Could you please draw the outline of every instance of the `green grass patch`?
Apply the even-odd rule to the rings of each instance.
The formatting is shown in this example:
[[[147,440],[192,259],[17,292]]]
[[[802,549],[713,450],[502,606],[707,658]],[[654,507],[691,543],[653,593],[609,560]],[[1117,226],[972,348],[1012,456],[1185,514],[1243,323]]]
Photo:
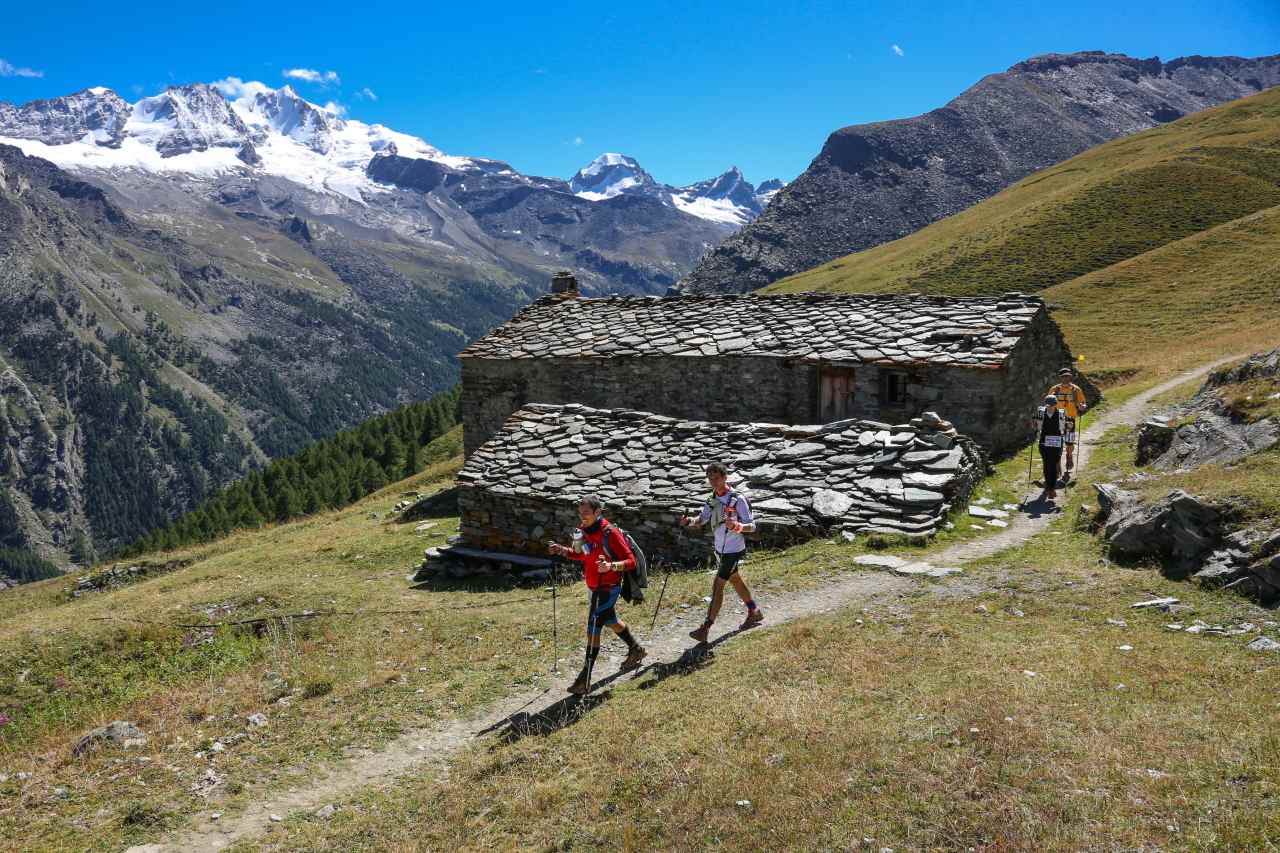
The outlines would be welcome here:
[[[1216,392],[1229,412],[1234,416],[1248,422],[1256,422],[1266,418],[1280,417],[1280,379],[1272,378],[1259,378],[1240,383],[1234,383],[1220,387]]]

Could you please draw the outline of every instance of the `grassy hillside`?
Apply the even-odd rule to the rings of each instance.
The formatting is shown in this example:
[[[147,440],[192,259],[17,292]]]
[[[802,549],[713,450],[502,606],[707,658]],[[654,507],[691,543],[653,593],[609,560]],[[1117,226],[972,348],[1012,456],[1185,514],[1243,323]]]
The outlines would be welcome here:
[[[0,850],[31,848],[24,840],[38,834],[44,849],[82,849],[96,843],[115,849],[181,827],[191,815],[234,811],[265,794],[312,779],[352,748],[384,744],[405,728],[431,725],[541,682],[551,665],[552,627],[550,597],[539,587],[412,586],[406,581],[427,548],[457,532],[457,517],[428,518],[428,529],[396,521],[390,511],[406,491],[445,489],[459,465],[460,428],[424,448],[424,461],[449,457],[342,510],[319,512],[292,523],[241,531],[210,544],[147,555],[121,565],[168,567],[123,587],[73,596],[69,577],[36,582],[0,594],[0,840]],[[773,594],[820,584],[867,547],[818,541],[780,552],[755,554],[749,574],[756,590]],[[82,733],[116,719],[133,720],[150,739],[140,751],[101,750],[73,759],[69,750]],[[560,590],[558,634],[562,668],[577,667],[584,588],[580,582]],[[708,581],[704,572],[673,573],[664,597],[663,613],[703,607]],[[1005,461],[981,492],[998,504],[1015,499],[1025,477],[1024,460]],[[957,520],[956,529],[942,534],[929,550],[997,532]],[[212,628],[190,627],[333,609],[334,615]],[[651,606],[623,612],[647,634]],[[267,713],[270,726],[252,730],[245,721],[253,713]],[[922,549],[903,544],[888,550],[919,555]]]
[[[1014,291],[1037,292],[1060,307],[1056,315],[1074,349],[1087,355],[1089,368],[1104,371],[1136,371],[1146,376],[1166,373],[1214,353],[1260,348],[1277,337],[1276,325],[1280,320],[1280,89],[1273,89],[1097,148],[1031,176],[990,199],[902,239],[846,257],[777,283],[771,291],[923,292],[965,295]]]
[[[531,736],[512,731],[495,744],[477,744],[443,782],[417,777],[342,805],[331,822],[300,814],[245,849],[281,851],[556,849],[702,850],[719,849],[1091,850],[1096,849],[1271,850],[1280,831],[1280,741],[1262,709],[1273,709],[1280,656],[1247,652],[1241,639],[1168,631],[1167,622],[1254,623],[1277,635],[1274,614],[1234,598],[1165,580],[1152,571],[1111,566],[1094,537],[1072,525],[1078,508],[1094,503],[1087,485],[1072,491],[1066,513],[1042,536],[969,569],[962,583],[869,602],[869,606],[750,635],[703,658],[653,668],[634,681],[620,681],[582,716],[550,713]],[[1096,452],[1091,477],[1111,480],[1131,472],[1132,432],[1120,429]],[[1135,602],[1167,594],[1186,606],[1176,615],[1128,607]],[[1254,465],[1280,471],[1280,452],[1261,454]]]
[[[921,582],[848,611],[749,636],[679,665],[667,659],[636,680],[625,680],[537,735],[481,740],[464,751],[445,782],[425,772],[338,802],[332,819],[291,815],[236,850],[552,849],[848,848],[868,837],[894,849],[988,847],[1003,849],[1135,848],[1260,849],[1280,828],[1268,804],[1280,789],[1276,736],[1258,715],[1272,704],[1279,657],[1246,653],[1241,639],[1168,633],[1166,614],[1129,611],[1127,605],[1151,594],[1175,594],[1193,607],[1176,618],[1221,624],[1274,618],[1247,602],[1105,563],[1095,539],[1070,524],[1093,493],[1083,484],[1048,533],[940,585]],[[542,683],[552,661],[550,602],[540,587],[410,586],[406,578],[423,552],[458,530],[453,516],[399,524],[388,512],[406,490],[446,488],[460,463],[456,456],[349,507],[139,561],[171,569],[121,588],[71,597],[64,577],[0,593],[0,850],[115,849],[163,837],[215,812],[232,817],[248,804],[322,777],[331,763],[361,747],[378,747],[408,728],[436,725]],[[818,541],[783,551],[753,554],[747,573],[762,596],[813,588],[850,571],[862,547]],[[70,753],[81,733],[118,718],[135,722],[149,740],[139,748]],[[583,586],[560,590],[559,648],[563,669],[577,666]],[[673,574],[663,612],[702,608],[706,573]],[[1130,436],[1123,434],[1098,450],[1091,473],[1112,479],[1129,473]],[[1025,485],[1025,459],[1006,460],[984,489],[999,504]],[[1274,474],[1280,453],[1272,453],[1216,484],[1228,490],[1255,488]],[[962,517],[934,548],[984,532]],[[622,610],[645,641],[651,608]],[[456,429],[426,449],[427,459],[459,445]],[[307,612],[319,616],[192,628]],[[558,692],[529,708],[552,706]]]

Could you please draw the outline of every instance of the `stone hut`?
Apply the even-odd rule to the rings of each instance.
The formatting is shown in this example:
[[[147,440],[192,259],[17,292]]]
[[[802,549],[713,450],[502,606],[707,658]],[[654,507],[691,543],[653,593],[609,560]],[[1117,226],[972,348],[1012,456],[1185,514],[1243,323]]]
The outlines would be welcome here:
[[[992,453],[1004,452],[1031,439],[1028,417],[1071,354],[1041,298],[1019,294],[966,298],[902,295],[821,294],[582,298],[570,274],[561,273],[555,278],[553,291],[462,351],[462,413],[468,457],[499,431],[509,415],[529,403],[580,403],[594,407],[642,410],[691,421],[774,422],[785,424],[826,423],[858,418],[901,424],[927,411],[935,411]]]
[[[981,448],[932,413],[896,426],[854,419],[809,426],[683,420],[634,410],[600,410],[578,405],[528,404],[509,418],[499,432],[472,454],[457,477],[462,546],[431,555],[443,569],[472,555],[500,559],[521,555],[545,555],[547,538],[563,539],[576,524],[575,497],[590,491],[605,497],[609,517],[630,531],[651,558],[685,565],[698,562],[711,552],[706,531],[689,531],[676,525],[679,513],[696,511],[709,492],[703,466],[713,459],[730,463],[729,482],[749,496],[759,527],[753,544],[777,548],[831,532],[931,535],[952,506],[965,501],[986,470]],[[534,561],[515,558],[514,566],[529,567]]]

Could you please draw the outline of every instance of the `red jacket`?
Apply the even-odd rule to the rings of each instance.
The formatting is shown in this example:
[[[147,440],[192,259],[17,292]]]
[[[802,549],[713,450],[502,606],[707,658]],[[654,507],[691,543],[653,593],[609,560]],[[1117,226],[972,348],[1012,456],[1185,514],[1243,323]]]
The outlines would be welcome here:
[[[614,571],[601,572],[600,563],[604,562],[625,561],[627,571],[637,568],[635,558],[625,538],[617,528],[602,518],[594,533],[584,529],[583,544],[584,548],[582,553],[574,551],[567,554],[569,558],[584,564],[584,578],[589,589],[594,590],[600,587],[606,588],[619,585],[622,581],[622,573]],[[609,549],[614,559],[606,555],[603,548],[604,536],[607,531],[609,538]]]

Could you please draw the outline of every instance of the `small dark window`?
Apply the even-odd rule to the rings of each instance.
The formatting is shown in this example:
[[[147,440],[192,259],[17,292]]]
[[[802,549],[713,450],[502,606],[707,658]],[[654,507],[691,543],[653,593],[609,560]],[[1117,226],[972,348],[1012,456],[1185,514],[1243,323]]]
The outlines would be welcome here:
[[[896,371],[882,371],[880,375],[880,401],[882,406],[904,406],[907,402],[907,374]]]

